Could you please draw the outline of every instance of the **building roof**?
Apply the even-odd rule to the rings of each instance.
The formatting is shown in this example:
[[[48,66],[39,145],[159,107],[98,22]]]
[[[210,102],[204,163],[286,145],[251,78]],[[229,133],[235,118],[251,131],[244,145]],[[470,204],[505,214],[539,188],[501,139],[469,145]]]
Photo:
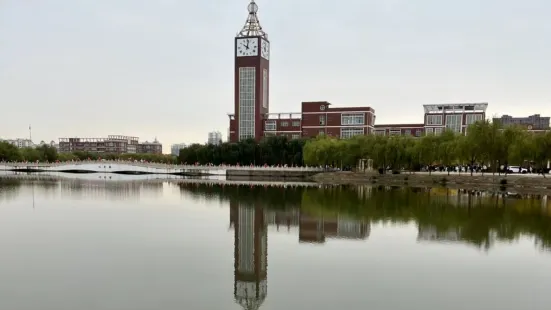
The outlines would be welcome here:
[[[450,113],[471,112],[485,112],[488,106],[488,103],[451,103],[449,104],[441,104],[423,105],[425,113]]]
[[[377,128],[423,128],[425,125],[423,123],[419,123],[417,124],[375,124],[374,127]]]

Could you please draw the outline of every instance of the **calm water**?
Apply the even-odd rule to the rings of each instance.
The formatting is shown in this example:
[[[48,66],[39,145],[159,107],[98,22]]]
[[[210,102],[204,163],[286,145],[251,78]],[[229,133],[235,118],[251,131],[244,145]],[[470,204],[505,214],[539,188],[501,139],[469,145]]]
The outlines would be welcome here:
[[[155,181],[19,180],[0,180],[0,310],[39,310],[260,309],[374,309],[387,310],[408,309],[486,310],[551,309],[551,205],[545,198],[515,199],[484,195],[472,196],[454,191],[369,188],[271,188],[244,186],[225,186]]]

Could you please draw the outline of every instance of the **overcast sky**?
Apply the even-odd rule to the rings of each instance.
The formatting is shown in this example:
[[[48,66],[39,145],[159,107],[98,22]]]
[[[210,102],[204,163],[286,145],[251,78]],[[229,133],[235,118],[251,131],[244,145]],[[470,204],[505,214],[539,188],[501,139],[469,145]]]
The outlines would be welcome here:
[[[159,139],[167,152],[171,143],[205,142],[209,131],[220,130],[226,138],[228,125],[227,113],[233,111],[233,38],[243,25],[247,16],[247,0],[0,0],[0,138],[29,137],[28,126],[32,124],[33,141],[56,140],[61,137],[101,137],[111,134],[139,136],[141,140]],[[260,21],[271,40],[271,112],[300,111],[300,101],[326,100],[337,106],[370,106],[375,109],[378,123],[423,122],[423,105],[456,102],[489,102],[488,115],[505,114],[524,116],[535,113],[551,115],[551,1],[545,0],[377,0],[330,1],[326,0],[257,0]]]

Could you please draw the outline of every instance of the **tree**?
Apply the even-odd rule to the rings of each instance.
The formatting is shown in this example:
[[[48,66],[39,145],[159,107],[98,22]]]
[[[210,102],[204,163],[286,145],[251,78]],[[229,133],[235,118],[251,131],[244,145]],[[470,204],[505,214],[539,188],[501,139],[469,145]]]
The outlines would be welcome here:
[[[458,149],[457,140],[458,142],[456,135],[453,131],[447,130],[437,138],[437,155],[440,160],[440,163],[445,166],[450,166],[457,159],[457,147]],[[448,176],[450,173],[450,169],[448,169]]]
[[[467,135],[459,138],[458,144],[459,154],[462,159],[466,159],[469,163],[471,167],[471,176],[474,170],[473,166],[478,162],[483,165],[483,160],[485,152],[486,144],[486,137],[485,135],[487,122],[477,122],[467,128]]]
[[[438,137],[432,134],[430,134],[421,138],[418,144],[418,150],[420,161],[429,166],[429,175],[431,172],[431,168],[435,163],[438,158],[438,153],[439,141]]]
[[[21,159],[21,154],[18,148],[15,146],[7,142],[1,141],[0,142],[0,161],[20,161]]]

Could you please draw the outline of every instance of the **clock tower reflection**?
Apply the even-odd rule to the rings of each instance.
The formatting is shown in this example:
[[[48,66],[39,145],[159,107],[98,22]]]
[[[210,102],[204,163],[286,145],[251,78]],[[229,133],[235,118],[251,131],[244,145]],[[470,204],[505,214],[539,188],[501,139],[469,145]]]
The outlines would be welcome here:
[[[246,310],[257,309],[262,305],[267,295],[267,226],[265,220],[265,210],[258,203],[254,205],[235,201],[230,202],[230,222],[234,229],[234,295],[236,302],[240,304]]]

